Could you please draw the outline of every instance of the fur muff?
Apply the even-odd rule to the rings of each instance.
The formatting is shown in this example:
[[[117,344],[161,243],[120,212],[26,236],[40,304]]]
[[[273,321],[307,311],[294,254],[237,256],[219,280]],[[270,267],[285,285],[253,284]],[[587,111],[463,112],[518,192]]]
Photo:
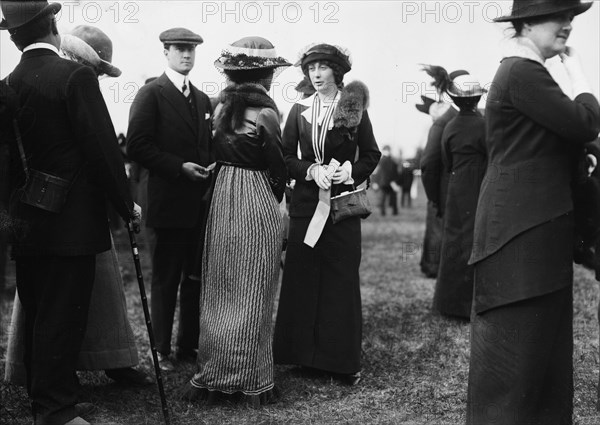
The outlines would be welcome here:
[[[368,109],[369,99],[369,91],[367,86],[363,83],[359,81],[353,81],[345,86],[342,91],[338,105],[333,117],[335,127],[340,127],[353,128],[359,126],[364,110]]]

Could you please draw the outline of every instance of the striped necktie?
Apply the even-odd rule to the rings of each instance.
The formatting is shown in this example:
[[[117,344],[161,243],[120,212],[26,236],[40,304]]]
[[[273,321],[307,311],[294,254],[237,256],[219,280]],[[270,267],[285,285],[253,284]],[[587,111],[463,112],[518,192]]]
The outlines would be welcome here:
[[[188,101],[190,101],[190,89],[188,85],[185,81],[182,87],[182,92],[184,96],[185,96]]]

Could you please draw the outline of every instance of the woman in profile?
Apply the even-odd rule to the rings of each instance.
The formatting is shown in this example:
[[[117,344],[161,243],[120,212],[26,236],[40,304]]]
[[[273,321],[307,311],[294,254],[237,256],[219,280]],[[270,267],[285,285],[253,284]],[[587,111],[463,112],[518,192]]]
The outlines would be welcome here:
[[[184,388],[182,397],[190,401],[224,399],[256,406],[273,401],[274,378],[272,348],[272,319],[283,239],[283,225],[278,203],[282,200],[287,178],[282,152],[278,109],[268,94],[274,75],[291,64],[279,57],[270,41],[260,37],[245,37],[231,44],[214,63],[225,75],[230,85],[222,91],[215,113],[213,148],[216,161],[214,184],[207,220],[201,271],[202,283],[199,344],[196,373]]]
[[[511,15],[497,18],[496,22],[511,22],[515,31],[490,88],[485,111],[488,166],[482,185],[476,213],[473,251],[470,261],[475,267],[474,300],[471,329],[471,350],[467,402],[467,424],[478,425],[524,424],[565,425],[572,423],[573,405],[573,252],[574,230],[572,188],[574,165],[583,154],[584,143],[595,139],[600,131],[600,107],[586,79],[575,51],[565,44],[573,28],[573,17],[589,9],[593,4],[576,1],[515,1]],[[563,93],[544,65],[545,61],[559,54],[573,89],[573,100]]]

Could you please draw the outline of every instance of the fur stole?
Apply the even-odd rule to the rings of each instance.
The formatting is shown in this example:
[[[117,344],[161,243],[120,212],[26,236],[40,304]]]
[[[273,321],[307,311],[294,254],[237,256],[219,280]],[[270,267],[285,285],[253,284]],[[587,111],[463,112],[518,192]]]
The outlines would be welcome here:
[[[339,102],[333,116],[334,126],[339,128],[344,127],[349,129],[357,127],[360,124],[363,113],[368,107],[369,103],[369,91],[366,85],[360,81],[353,81],[345,86],[342,90]]]
[[[217,128],[222,127],[229,129],[237,129],[242,125],[247,107],[264,107],[273,109],[278,115],[278,110],[276,104],[269,96],[266,89],[262,85],[254,83],[244,83],[242,84],[233,84],[225,88],[220,94],[219,99],[221,103],[220,107],[215,119],[215,124]]]

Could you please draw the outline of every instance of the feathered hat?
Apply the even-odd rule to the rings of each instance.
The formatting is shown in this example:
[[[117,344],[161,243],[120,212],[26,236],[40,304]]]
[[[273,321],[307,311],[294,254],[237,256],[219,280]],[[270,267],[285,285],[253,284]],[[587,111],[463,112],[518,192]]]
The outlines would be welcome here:
[[[271,42],[264,38],[256,36],[249,36],[236,41],[227,46],[222,52],[220,57],[213,63],[220,71],[235,70],[274,69],[274,71],[280,70],[291,65],[287,60],[277,54],[275,48]]]
[[[446,92],[453,97],[473,97],[480,96],[486,92],[481,86],[476,78],[471,75],[467,70],[458,70],[448,73],[443,67],[434,65],[423,65],[423,69],[427,74],[433,78],[432,86],[435,87],[440,97]]]

